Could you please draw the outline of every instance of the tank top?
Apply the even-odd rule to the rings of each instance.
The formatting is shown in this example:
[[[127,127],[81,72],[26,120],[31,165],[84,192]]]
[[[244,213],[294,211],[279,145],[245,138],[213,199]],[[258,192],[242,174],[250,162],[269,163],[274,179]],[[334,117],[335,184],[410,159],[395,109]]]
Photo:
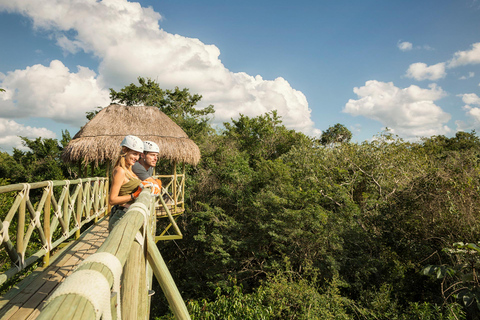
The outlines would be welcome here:
[[[119,192],[119,196],[129,195],[135,191],[141,182],[141,180],[137,178],[133,178],[121,186]],[[134,202],[133,201],[130,201],[126,204],[130,204]]]

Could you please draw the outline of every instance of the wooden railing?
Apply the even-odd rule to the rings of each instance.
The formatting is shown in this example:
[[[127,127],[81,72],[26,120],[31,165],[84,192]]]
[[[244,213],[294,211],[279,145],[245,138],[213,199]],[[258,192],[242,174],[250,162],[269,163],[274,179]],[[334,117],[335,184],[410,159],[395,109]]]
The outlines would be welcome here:
[[[155,175],[154,178],[162,180],[162,194],[163,198],[169,207],[172,214],[179,214],[183,212],[185,207],[184,206],[185,179],[185,174],[175,174],[171,175]]]
[[[121,313],[121,319],[148,319],[149,305],[148,291],[151,287],[152,272],[156,276],[174,314],[177,319],[190,319],[186,306],[163,260],[154,240],[156,222],[155,207],[155,199],[151,197],[148,187],[141,192],[139,197],[115,226],[103,244],[91,258],[87,258],[60,286],[49,300],[37,319],[41,320],[62,319],[110,319],[118,319]],[[103,287],[97,289],[89,288],[89,281],[93,283],[104,283]],[[169,218],[173,217],[161,196],[159,202],[166,208]],[[117,283],[121,273],[121,284]]]
[[[8,254],[10,262],[2,258],[2,269],[9,269],[0,274],[0,285],[37,260],[42,257],[48,266],[50,252],[74,234],[79,238],[81,228],[87,223],[104,215],[107,211],[108,187],[108,178],[99,177],[75,180],[48,181],[0,186],[0,204],[2,209],[0,213],[0,243],[4,250],[0,250],[0,254]]]

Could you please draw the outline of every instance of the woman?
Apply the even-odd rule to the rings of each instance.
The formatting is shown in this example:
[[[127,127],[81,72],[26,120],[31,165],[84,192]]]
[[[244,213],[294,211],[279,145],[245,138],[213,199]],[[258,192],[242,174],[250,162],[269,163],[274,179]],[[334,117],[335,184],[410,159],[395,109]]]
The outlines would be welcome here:
[[[133,195],[142,181],[132,172],[132,167],[139,158],[141,153],[143,153],[143,142],[137,136],[128,135],[123,140],[121,144],[122,150],[120,155],[116,162],[115,166],[112,173],[112,183],[109,198],[110,205],[113,205],[109,222],[109,230],[112,230],[113,227],[125,213],[127,209],[134,200],[138,194]]]

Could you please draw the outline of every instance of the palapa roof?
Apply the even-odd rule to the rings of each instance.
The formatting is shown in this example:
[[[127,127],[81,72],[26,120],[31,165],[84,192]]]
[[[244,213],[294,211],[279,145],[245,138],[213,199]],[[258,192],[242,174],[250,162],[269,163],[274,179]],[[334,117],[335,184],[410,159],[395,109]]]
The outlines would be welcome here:
[[[160,150],[159,157],[178,162],[183,162],[195,165],[200,161],[200,151],[198,147],[176,123],[156,107],[140,106],[127,106],[112,104],[103,109],[80,130],[67,145],[62,154],[62,160],[69,162],[79,162],[88,163],[93,162],[97,165],[106,160],[115,161],[119,155],[121,150],[120,144],[126,135],[133,135],[138,137],[143,141],[152,141],[158,144]]]

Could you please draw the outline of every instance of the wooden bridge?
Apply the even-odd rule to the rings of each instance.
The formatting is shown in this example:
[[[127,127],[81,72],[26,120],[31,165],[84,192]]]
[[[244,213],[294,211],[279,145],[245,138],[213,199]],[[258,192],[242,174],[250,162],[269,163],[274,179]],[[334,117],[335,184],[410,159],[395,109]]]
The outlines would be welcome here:
[[[156,245],[159,240],[181,239],[182,235],[175,221],[176,217],[183,212],[185,174],[156,176],[164,181],[164,196],[152,197],[149,189],[145,189],[112,231],[108,232],[108,178],[93,178],[58,181],[47,181],[29,184],[17,184],[0,187],[0,272],[0,284],[5,292],[0,298],[0,319],[148,319],[153,276],[157,279],[177,319],[190,319],[185,305]],[[156,230],[158,220],[163,221],[162,230]]]

